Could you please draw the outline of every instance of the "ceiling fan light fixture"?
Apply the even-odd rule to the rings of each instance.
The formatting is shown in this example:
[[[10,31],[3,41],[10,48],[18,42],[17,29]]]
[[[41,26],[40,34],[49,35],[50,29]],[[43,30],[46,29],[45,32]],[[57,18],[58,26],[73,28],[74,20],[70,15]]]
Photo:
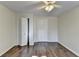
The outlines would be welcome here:
[[[49,12],[53,10],[54,8],[54,6],[50,5],[49,5],[45,7],[45,10]]]
[[[56,5],[56,1],[43,1],[44,4],[46,4],[39,9],[43,9],[48,12],[52,11],[54,8],[60,8],[61,6],[57,4]]]

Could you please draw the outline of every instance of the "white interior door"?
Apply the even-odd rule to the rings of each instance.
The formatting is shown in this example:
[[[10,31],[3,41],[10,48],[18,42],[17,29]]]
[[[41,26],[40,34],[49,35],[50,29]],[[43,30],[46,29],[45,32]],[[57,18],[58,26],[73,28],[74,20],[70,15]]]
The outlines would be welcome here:
[[[48,20],[44,18],[40,18],[42,19],[38,19],[37,22],[37,41],[39,42],[43,42],[48,41]]]
[[[21,20],[22,28],[22,36],[21,45],[24,46],[22,45],[27,45],[27,37],[28,33],[27,35],[28,31],[28,23],[26,18],[22,18]]]

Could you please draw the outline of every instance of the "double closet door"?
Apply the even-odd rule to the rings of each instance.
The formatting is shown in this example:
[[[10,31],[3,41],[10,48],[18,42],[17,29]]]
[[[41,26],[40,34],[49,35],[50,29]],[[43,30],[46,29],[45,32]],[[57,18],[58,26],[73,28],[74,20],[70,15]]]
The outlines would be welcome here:
[[[46,41],[47,43],[48,39],[48,19],[44,18],[39,18],[38,20],[37,18],[36,26],[36,30],[37,36],[36,34],[37,38],[36,41],[39,42],[45,42]]]
[[[33,37],[33,19],[29,17],[25,17],[27,18],[22,18],[21,21],[21,45],[23,46],[28,44],[28,38],[29,40],[29,45],[33,45],[34,44]],[[29,19],[29,23],[28,21]],[[29,26],[28,27],[28,25],[29,25]]]
[[[22,47],[23,45],[27,45],[28,32],[28,22],[26,18],[22,18],[21,21],[21,43]]]
[[[47,42],[48,40],[48,19],[44,18],[37,18],[35,22],[34,20],[36,19],[33,19],[29,18],[29,44],[32,45],[35,43],[33,42]],[[22,27],[21,31],[22,29],[22,34],[21,45],[27,45],[28,39],[28,18],[22,18],[21,22],[22,26],[21,29]],[[34,24],[35,24],[35,25],[34,26]],[[35,38],[36,38],[36,39],[35,40]]]

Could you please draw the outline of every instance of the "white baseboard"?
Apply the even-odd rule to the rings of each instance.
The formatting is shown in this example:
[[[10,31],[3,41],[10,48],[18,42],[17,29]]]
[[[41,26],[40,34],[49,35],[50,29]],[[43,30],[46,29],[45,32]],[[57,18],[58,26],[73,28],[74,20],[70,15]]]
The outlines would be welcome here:
[[[59,42],[57,41],[34,41],[34,43],[37,42]]]
[[[4,54],[13,47],[16,45],[12,46],[0,53],[0,57],[1,56]]]
[[[31,43],[28,45],[32,46],[35,44],[33,43]],[[21,45],[19,46],[24,46],[28,44],[19,44]]]
[[[35,45],[33,44],[35,43],[30,43],[31,46]]]
[[[57,42],[69,50],[76,55],[79,56],[79,53],[76,52],[71,49],[62,43],[61,42]]]

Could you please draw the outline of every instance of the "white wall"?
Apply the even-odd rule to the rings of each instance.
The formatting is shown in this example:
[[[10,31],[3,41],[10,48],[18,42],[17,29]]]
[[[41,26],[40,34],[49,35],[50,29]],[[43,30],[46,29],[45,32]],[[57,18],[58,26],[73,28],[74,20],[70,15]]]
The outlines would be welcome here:
[[[59,19],[58,23],[59,33],[59,42],[62,44],[75,53],[79,56],[79,7],[76,8],[71,10],[63,14],[58,17]]]
[[[11,48],[15,45],[17,45],[17,15],[13,12],[7,8],[1,5],[0,6],[0,55],[1,55]]]
[[[48,38],[49,42],[58,42],[58,25],[57,22],[58,24],[58,19],[55,17],[48,17]]]
[[[20,45],[21,43],[21,20],[20,22],[21,18],[21,17],[18,13],[17,16],[17,45]]]

